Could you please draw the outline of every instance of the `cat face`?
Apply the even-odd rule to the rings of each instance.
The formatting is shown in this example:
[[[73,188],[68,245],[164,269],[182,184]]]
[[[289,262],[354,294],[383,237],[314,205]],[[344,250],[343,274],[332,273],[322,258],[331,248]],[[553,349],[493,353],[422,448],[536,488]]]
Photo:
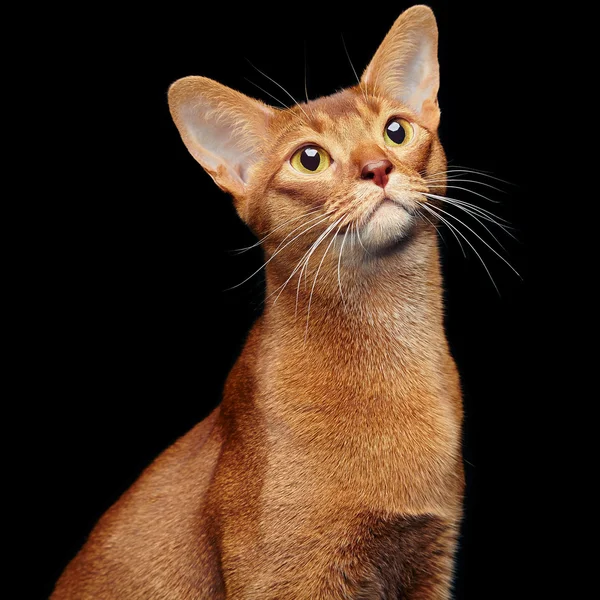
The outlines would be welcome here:
[[[286,254],[290,258],[319,242],[325,245],[346,239],[358,240],[364,251],[371,256],[383,255],[391,248],[430,225],[420,212],[420,203],[427,202],[422,194],[428,190],[423,177],[445,172],[445,158],[437,133],[440,112],[437,103],[439,72],[437,60],[437,29],[433,13],[427,7],[416,6],[402,14],[387,35],[356,87],[285,110],[275,109],[206,78],[189,76],[173,84],[169,92],[171,112],[188,149],[221,188],[232,194],[238,213],[263,241],[266,252],[273,257],[282,247],[290,246]]]

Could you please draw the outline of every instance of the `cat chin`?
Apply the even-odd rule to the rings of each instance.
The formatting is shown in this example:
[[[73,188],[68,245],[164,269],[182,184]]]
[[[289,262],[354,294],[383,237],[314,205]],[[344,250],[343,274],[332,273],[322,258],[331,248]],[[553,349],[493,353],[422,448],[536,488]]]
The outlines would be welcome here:
[[[370,253],[377,254],[388,251],[407,239],[414,230],[416,223],[416,216],[400,205],[394,202],[387,200],[380,205],[360,232],[360,238],[365,249]]]

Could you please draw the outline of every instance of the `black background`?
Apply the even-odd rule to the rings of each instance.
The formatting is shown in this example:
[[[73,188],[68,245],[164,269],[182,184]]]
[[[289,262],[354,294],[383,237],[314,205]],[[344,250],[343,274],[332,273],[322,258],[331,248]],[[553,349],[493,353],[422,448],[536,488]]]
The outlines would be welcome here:
[[[218,189],[187,152],[171,120],[166,99],[168,85],[184,75],[204,75],[271,103],[247,78],[287,103],[285,94],[256,71],[248,60],[302,99],[306,51],[309,97],[332,93],[355,82],[342,42],[342,33],[356,70],[361,73],[397,16],[410,4],[373,2],[355,6],[295,0],[277,5],[257,3],[239,9],[225,3],[210,8],[167,5],[128,12],[97,6],[57,29],[39,52],[39,63],[50,76],[43,95],[56,107],[50,117],[55,143],[45,147],[47,201],[27,204],[32,231],[22,249],[28,260],[20,352],[26,366],[18,387],[28,422],[25,445],[32,451],[25,470],[34,505],[25,522],[28,560],[35,574],[22,581],[25,596],[46,597],[64,566],[81,546],[93,525],[154,457],[206,415],[219,400],[221,387],[261,306],[263,280],[258,276],[234,291],[225,291],[261,266],[260,250],[236,256],[232,251],[255,241],[233,211],[230,199]],[[565,294],[563,285],[554,285],[553,273],[571,277],[557,243],[555,218],[564,199],[548,176],[556,168],[547,159],[557,129],[548,126],[549,76],[555,63],[547,13],[539,14],[508,2],[432,2],[440,30],[442,141],[452,164],[484,170],[511,183],[489,193],[497,205],[457,191],[457,197],[493,210],[513,224],[518,242],[498,231],[506,250],[498,250],[522,274],[522,280],[472,235],[468,236],[491,270],[499,295],[472,250],[465,259],[450,232],[442,230],[448,337],[463,380],[465,405],[466,511],[457,570],[457,599],[545,597],[540,586],[556,582],[550,562],[534,560],[551,544],[547,524],[551,481],[563,480],[554,457],[557,422],[562,419],[552,402],[563,395],[565,363],[556,366],[555,353],[570,354],[566,323],[553,312]],[[561,244],[568,229],[562,222]]]

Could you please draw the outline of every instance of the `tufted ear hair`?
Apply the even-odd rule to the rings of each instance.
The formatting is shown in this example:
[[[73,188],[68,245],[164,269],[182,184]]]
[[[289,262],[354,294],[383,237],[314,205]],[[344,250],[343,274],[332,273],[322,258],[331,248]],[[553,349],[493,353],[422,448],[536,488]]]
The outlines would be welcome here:
[[[261,102],[207,78],[194,76],[181,79],[171,85],[168,96],[170,112],[188,150],[213,179],[218,186],[235,197],[243,197],[253,166],[261,157],[269,123],[274,110]]]
[[[440,112],[437,100],[439,85],[439,66],[437,57],[438,45],[438,31],[434,14],[428,6],[418,5],[407,10],[397,19],[385,38],[362,76],[361,84],[368,90],[373,90],[396,99],[417,113],[428,128],[436,129],[439,124]]]

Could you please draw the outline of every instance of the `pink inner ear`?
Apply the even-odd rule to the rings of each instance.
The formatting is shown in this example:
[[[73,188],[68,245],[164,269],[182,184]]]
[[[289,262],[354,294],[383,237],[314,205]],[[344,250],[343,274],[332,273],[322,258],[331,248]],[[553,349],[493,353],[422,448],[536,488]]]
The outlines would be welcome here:
[[[437,27],[432,11],[426,7],[418,6],[403,13],[392,27],[363,75],[362,82],[366,89],[376,89],[387,96],[394,98],[412,109],[431,125],[437,126],[439,115],[436,102],[439,85],[439,67],[437,57]]]
[[[261,103],[216,82],[202,77],[187,77],[173,84],[169,93],[169,103],[174,120],[189,151],[213,178],[219,186],[233,193],[241,193],[247,180],[249,169],[260,156],[260,143],[272,114],[271,109]]]

